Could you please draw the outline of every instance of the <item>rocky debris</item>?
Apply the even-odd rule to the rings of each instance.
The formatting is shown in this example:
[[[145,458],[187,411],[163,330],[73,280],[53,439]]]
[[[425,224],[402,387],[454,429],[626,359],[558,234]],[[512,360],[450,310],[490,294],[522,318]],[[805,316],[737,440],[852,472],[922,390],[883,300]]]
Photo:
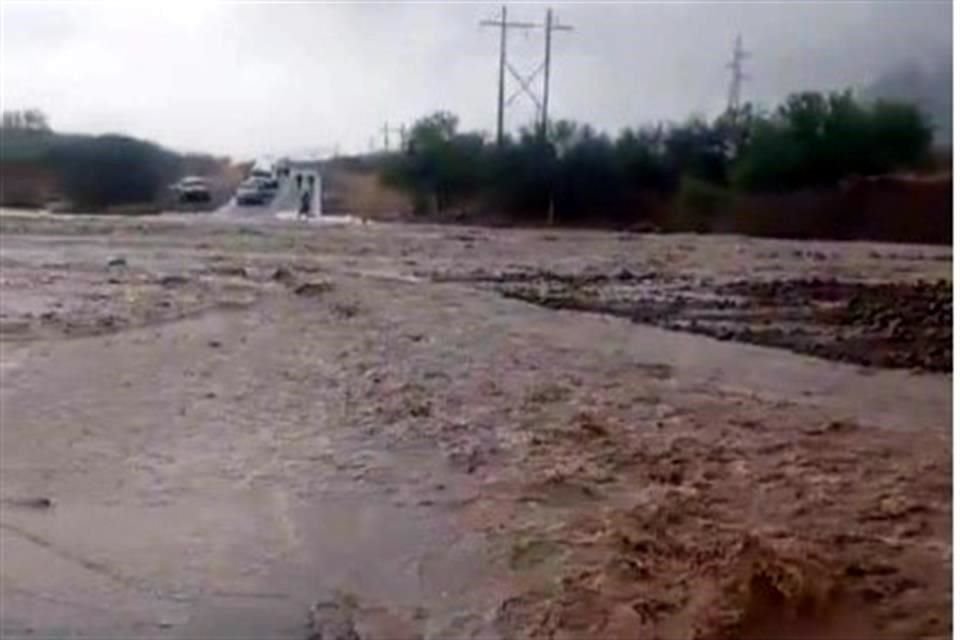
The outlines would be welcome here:
[[[482,269],[475,269],[466,273],[435,273],[428,275],[432,280],[440,282],[462,282],[487,283],[501,285],[521,283],[545,285],[560,285],[577,288],[584,287],[596,287],[616,283],[639,283],[655,280],[657,276],[656,272],[635,273],[625,267],[611,273],[562,273],[541,269],[510,271],[486,271]]]
[[[277,267],[271,275],[271,280],[283,284],[288,284],[294,281],[295,277],[292,271],[286,267]]]
[[[338,303],[334,303],[330,308],[331,312],[335,316],[342,319],[350,319],[355,317],[361,313],[361,308],[358,304],[350,302],[342,302]]]
[[[175,287],[182,286],[189,283],[189,278],[182,275],[166,275],[160,278],[160,284],[165,287]]]
[[[309,612],[307,640],[362,640],[356,628],[354,617],[355,617],[356,604],[350,599],[345,597],[338,597],[333,600],[317,602],[311,608]]]
[[[679,286],[674,282],[657,282],[655,274],[637,274],[625,269],[611,275],[584,274],[504,273],[485,276],[469,275],[471,281],[494,282],[500,294],[548,308],[602,313],[631,319],[635,322],[732,341],[776,347],[828,359],[868,366],[947,372],[952,370],[952,286],[947,280],[900,283],[864,283],[827,278],[742,280],[716,285],[704,281]]]
[[[121,256],[108,258],[107,265],[108,268],[116,268],[129,266],[128,265],[126,258]]]
[[[53,500],[48,497],[41,496],[37,497],[7,498],[0,500],[1,504],[21,508],[26,508],[38,510],[42,510],[52,508],[54,504]]]
[[[331,282],[320,280],[301,283],[295,286],[293,290],[294,294],[305,297],[317,297],[327,293],[333,290],[333,286]]]
[[[219,276],[229,277],[248,278],[248,273],[246,268],[239,266],[217,266],[209,269],[210,272]]]
[[[11,335],[29,332],[31,328],[30,320],[0,320],[0,335]]]
[[[316,603],[310,608],[307,640],[423,640],[425,636],[423,629],[428,613],[420,607],[407,611],[379,606],[361,605],[355,597],[349,594],[337,593],[332,599]]]
[[[447,459],[453,467],[468,474],[473,474],[476,470],[487,462],[487,456],[481,446],[477,445],[470,445],[472,446],[461,447],[451,450],[447,455]]]

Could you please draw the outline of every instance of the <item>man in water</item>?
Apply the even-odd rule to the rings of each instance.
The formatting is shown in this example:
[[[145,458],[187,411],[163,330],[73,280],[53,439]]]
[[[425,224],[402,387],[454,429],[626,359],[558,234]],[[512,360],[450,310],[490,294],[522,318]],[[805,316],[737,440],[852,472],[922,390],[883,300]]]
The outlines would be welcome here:
[[[298,219],[303,218],[310,218],[311,202],[312,190],[308,188],[301,191],[300,198],[300,206],[297,217]]]

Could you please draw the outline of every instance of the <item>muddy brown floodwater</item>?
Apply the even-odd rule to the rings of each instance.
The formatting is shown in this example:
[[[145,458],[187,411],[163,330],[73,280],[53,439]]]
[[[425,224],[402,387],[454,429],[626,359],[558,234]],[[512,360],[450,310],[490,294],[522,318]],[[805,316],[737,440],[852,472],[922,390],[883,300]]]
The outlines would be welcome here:
[[[134,220],[6,214],[0,214],[0,623],[5,638],[280,638],[326,640],[476,637],[695,639],[949,638],[951,633],[951,251],[932,247],[766,241],[739,238],[377,225],[305,225],[181,216]]]

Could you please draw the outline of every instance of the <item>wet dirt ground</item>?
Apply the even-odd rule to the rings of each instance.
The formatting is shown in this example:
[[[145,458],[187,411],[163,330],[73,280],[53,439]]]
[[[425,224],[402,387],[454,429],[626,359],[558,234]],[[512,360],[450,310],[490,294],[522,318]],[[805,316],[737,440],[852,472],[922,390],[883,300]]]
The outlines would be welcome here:
[[[942,248],[749,240],[737,238],[372,225],[317,226],[176,216],[137,220],[2,216],[0,222],[0,621],[5,637],[283,638],[366,639],[477,637],[726,639],[731,638],[949,638],[951,631],[951,388],[949,334],[951,252]],[[789,325],[793,342],[752,340],[749,333]],[[690,301],[728,300],[710,307]]]

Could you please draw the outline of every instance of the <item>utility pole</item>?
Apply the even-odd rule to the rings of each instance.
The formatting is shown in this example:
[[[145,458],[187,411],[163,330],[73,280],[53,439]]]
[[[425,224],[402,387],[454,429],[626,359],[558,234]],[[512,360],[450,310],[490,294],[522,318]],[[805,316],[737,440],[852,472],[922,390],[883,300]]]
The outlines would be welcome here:
[[[406,144],[406,128],[404,124],[399,127],[390,127],[389,122],[385,122],[380,130],[383,136],[384,151],[389,151],[390,147],[390,137],[391,133],[398,133],[400,136],[401,145],[400,149],[402,151]]]
[[[543,78],[542,107],[540,134],[541,139],[545,144],[547,140],[549,120],[549,87],[551,63],[552,35],[553,31],[572,31],[573,27],[554,23],[552,8],[548,8],[544,25],[545,35],[545,49],[543,66],[544,72]],[[547,221],[549,227],[554,225],[555,206],[553,193],[551,188],[548,204]]]
[[[480,22],[480,26],[494,26],[500,28],[500,49],[498,83],[497,122],[497,145],[502,147],[504,130],[504,107],[505,73],[508,66],[507,57],[507,38],[508,30],[512,28],[523,29],[537,28],[536,24],[524,22],[509,22],[507,18],[507,8],[504,4],[501,8],[500,20],[485,20]]]
[[[554,23],[552,9],[547,8],[545,27],[545,39],[544,70],[541,125],[541,136],[546,139],[548,123],[549,86],[551,63],[552,35],[552,31],[572,31],[573,27]]]
[[[741,96],[742,84],[748,77],[743,70],[743,63],[751,54],[745,51],[742,44],[742,39],[739,34],[736,38],[735,43],[732,60],[726,65],[731,71],[731,77],[728,96],[728,104],[727,108],[728,112],[732,118],[736,118],[740,110],[741,104]]]

